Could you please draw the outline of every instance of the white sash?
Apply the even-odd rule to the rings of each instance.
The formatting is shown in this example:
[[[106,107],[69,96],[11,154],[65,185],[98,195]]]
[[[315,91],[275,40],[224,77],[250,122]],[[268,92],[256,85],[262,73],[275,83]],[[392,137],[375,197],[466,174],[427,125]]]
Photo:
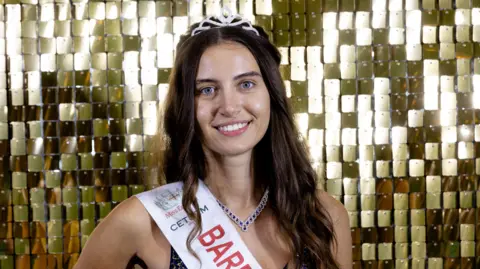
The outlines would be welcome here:
[[[181,204],[182,196],[182,187],[183,183],[179,182],[161,186],[149,191],[135,195],[143,204],[186,266],[190,269],[204,268],[211,269],[217,268],[224,269],[261,269],[261,267],[247,248],[231,221],[219,206],[215,198],[200,179],[198,191],[196,195],[202,217],[202,230],[199,236],[192,241],[192,248],[201,260],[201,264],[188,250],[186,244],[188,235],[193,228],[194,221],[189,220]]]

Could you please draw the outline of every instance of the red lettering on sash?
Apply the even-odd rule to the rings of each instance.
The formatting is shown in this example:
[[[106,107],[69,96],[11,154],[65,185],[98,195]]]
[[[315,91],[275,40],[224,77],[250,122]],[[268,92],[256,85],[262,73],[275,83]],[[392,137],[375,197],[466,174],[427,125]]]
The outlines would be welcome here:
[[[238,251],[236,251],[236,252],[229,256],[219,263],[218,262],[217,267],[219,267],[223,265],[224,263],[228,263],[226,268],[224,269],[230,269],[231,267],[235,267],[239,266],[244,262],[244,258],[242,254]],[[250,268],[245,266],[241,268]],[[235,260],[236,258],[236,262]]]
[[[225,234],[225,231],[219,224],[203,234],[199,236],[199,240],[202,245],[206,247],[210,246],[211,245],[218,239],[222,238]],[[216,231],[217,233],[217,234],[215,233]]]
[[[206,250],[208,252],[214,251],[215,255],[214,261],[215,263],[230,249],[233,245],[234,244],[230,241],[228,241],[228,242],[214,246]]]
[[[215,242],[225,236],[225,231],[221,225],[217,225],[199,236],[199,242],[205,247],[211,247],[205,250],[208,252],[214,252],[215,254],[213,261],[219,269],[223,265],[225,265],[224,269],[238,268],[243,269],[252,269],[249,264],[244,264],[244,257],[238,250],[231,255],[222,260],[218,264],[217,261],[219,260],[228,253],[228,252],[234,245],[233,241],[229,241],[225,243],[218,243],[214,245]]]

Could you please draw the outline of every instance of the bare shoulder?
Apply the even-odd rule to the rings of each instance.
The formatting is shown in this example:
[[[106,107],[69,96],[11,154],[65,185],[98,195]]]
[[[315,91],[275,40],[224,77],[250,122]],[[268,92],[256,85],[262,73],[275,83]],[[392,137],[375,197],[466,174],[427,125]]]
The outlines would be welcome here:
[[[111,211],[111,216],[117,218],[121,221],[120,224],[128,224],[130,228],[136,228],[140,229],[145,228],[145,226],[149,225],[151,219],[149,214],[143,205],[137,197],[131,196],[126,200],[122,202]]]
[[[349,218],[348,213],[346,209],[343,204],[325,191],[319,189],[318,194],[318,198],[330,216],[332,220],[333,224],[333,231],[335,235],[335,243],[331,245],[332,252],[338,264],[340,269],[348,269],[352,268],[352,240],[350,230]]]
[[[132,196],[119,204],[102,220],[98,224],[88,239],[74,268],[77,269],[90,268],[88,269],[97,268],[107,269],[114,268],[125,268],[130,260],[138,251],[142,241],[151,236],[151,218],[141,202],[136,197]]]
[[[342,203],[336,199],[327,192],[323,190],[318,190],[317,192],[317,196],[320,202],[323,206],[330,216],[334,224],[338,222],[339,221],[343,221],[348,220],[348,215],[347,211]]]
[[[138,198],[132,196],[119,204],[109,213],[107,217],[103,219],[97,227],[97,229],[101,227],[110,229],[111,228],[116,228],[122,231],[126,232],[126,235],[131,235],[135,237],[141,236],[150,223],[150,216],[145,208]]]

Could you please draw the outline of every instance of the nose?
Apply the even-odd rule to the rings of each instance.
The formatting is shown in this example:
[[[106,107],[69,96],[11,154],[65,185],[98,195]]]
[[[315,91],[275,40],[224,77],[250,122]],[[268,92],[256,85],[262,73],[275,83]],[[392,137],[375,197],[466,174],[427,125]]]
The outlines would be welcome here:
[[[220,95],[220,101],[219,112],[223,115],[227,117],[235,117],[240,111],[241,102],[240,97],[237,93],[237,91],[232,87],[228,88],[224,88]]]

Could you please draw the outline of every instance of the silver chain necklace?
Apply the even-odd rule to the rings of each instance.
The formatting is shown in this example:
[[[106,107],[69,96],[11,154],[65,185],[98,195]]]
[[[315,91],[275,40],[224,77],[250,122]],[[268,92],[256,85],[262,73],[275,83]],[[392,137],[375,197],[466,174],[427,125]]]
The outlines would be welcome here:
[[[267,204],[269,191],[267,189],[264,194],[259,204],[255,210],[247,219],[243,221],[238,217],[227,207],[217,199],[216,198],[217,202],[222,209],[228,217],[240,227],[243,232],[247,231],[249,226],[253,223],[260,214]]]

